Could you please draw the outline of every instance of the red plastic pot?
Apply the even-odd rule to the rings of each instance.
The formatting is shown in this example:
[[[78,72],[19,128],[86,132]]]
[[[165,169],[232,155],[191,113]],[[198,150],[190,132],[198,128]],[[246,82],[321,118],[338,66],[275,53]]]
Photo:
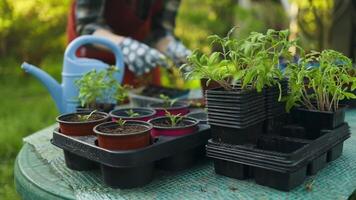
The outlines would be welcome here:
[[[123,108],[121,109],[117,109],[110,112],[109,114],[112,119],[112,121],[117,121],[118,119],[129,120],[147,121],[151,119],[156,115],[156,111],[154,109],[146,108]],[[134,112],[139,114],[139,116],[134,117],[130,117],[127,112],[129,111],[131,110]]]
[[[164,105],[164,103],[158,103],[150,104],[150,108],[151,107],[156,110],[156,117],[165,116],[166,114],[166,110],[172,114],[175,115],[179,114],[182,116],[183,116],[189,113],[189,104],[184,103],[180,102],[176,102],[170,107],[166,108]]]
[[[150,145],[151,138],[150,134],[152,127],[152,125],[146,122],[140,121],[126,121],[125,126],[141,126],[145,127],[145,130],[127,134],[121,134],[107,133],[101,129],[104,128],[114,128],[119,125],[115,122],[108,122],[100,124],[94,127],[94,131],[97,135],[98,141],[98,146],[99,146],[105,149],[112,150],[126,150],[137,149],[145,147]]]
[[[101,112],[95,112],[95,114],[101,115],[103,119],[92,120],[81,122],[68,121],[68,119],[72,117],[74,115],[83,115],[90,114],[90,112],[78,112],[74,113],[64,114],[57,117],[56,120],[59,124],[60,132],[66,135],[73,136],[79,136],[94,135],[94,133],[93,128],[97,125],[101,123],[105,122],[109,120],[109,116],[107,113]]]
[[[158,117],[147,121],[153,125],[153,128],[151,132],[152,137],[163,136],[181,136],[193,133],[198,129],[198,124],[199,122],[195,119],[187,117],[185,117],[184,116],[183,121],[188,123],[188,125],[177,127],[166,127],[158,125],[155,124],[164,121],[169,120],[169,118],[167,117]]]

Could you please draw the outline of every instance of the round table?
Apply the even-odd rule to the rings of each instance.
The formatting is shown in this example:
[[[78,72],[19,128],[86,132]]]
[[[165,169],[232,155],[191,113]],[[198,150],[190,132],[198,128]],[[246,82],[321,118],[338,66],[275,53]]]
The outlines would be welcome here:
[[[47,164],[41,160],[34,150],[34,148],[28,144],[25,143],[18,155],[16,160],[14,173],[15,175],[15,182],[17,191],[21,196],[25,200],[49,200],[66,199],[70,200],[75,199],[72,189],[64,182],[52,172]]]

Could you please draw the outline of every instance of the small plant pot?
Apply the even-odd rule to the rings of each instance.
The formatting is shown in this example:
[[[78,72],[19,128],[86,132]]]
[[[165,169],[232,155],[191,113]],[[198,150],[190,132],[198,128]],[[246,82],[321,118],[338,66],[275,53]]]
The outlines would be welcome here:
[[[91,112],[95,110],[102,112],[108,113],[114,109],[116,105],[116,104],[103,103],[99,103],[97,104],[96,104],[94,108],[81,107],[77,107],[76,110],[78,112]]]
[[[198,126],[198,120],[191,118],[187,117],[183,117],[183,118],[178,125],[173,127],[170,124],[169,117],[159,117],[149,120],[149,121],[153,126],[153,128],[151,132],[152,136],[156,137],[157,136],[181,136],[193,133],[197,130]]]
[[[146,122],[140,121],[127,121],[122,128],[115,122],[109,122],[100,124],[94,127],[94,131],[97,135],[98,141],[98,146],[110,150],[126,150],[137,149],[145,147],[149,145],[151,140],[150,134],[151,128],[152,130],[152,125]]]
[[[154,117],[156,113],[156,111],[152,109],[148,108],[124,108],[120,109],[117,109],[110,112],[109,114],[113,121],[117,121],[118,119],[127,120],[134,120],[143,121],[147,121]],[[128,113],[128,112],[132,110],[135,113],[139,114],[137,115],[139,116],[130,117]]]
[[[186,116],[189,117],[190,117],[199,121],[200,124],[207,124],[207,118],[208,116],[206,112],[202,111],[203,112],[198,112],[190,113]]]
[[[221,142],[229,144],[245,144],[250,143],[255,144],[257,141],[258,136],[262,134],[263,130],[263,122],[258,122],[260,123],[253,124],[245,128],[239,128],[227,127],[223,125],[211,125],[212,136],[213,140],[217,142]]]
[[[308,140],[309,139],[314,139],[320,137],[322,133],[320,130],[326,129],[327,130],[332,130],[341,125],[345,120],[345,112],[347,107],[345,106],[340,106],[338,110],[334,112],[322,111],[309,110],[302,108],[298,108],[293,111],[294,118],[297,120],[296,122],[303,126],[306,130]]]
[[[172,105],[173,106],[167,107],[163,104],[165,103],[156,103],[150,104],[150,107],[156,110],[156,117],[165,116],[167,111],[173,115],[178,115],[179,113],[182,117],[183,116],[189,113],[189,104],[186,104],[181,102],[177,102]]]
[[[59,124],[60,130],[63,134],[71,136],[79,136],[94,135],[94,133],[93,128],[97,125],[101,123],[105,122],[109,120],[109,116],[107,113],[101,112],[97,112],[93,113],[91,119],[90,117],[88,121],[83,121],[79,120],[78,115],[88,115],[91,113],[89,112],[78,112],[74,113],[64,114],[57,117],[56,120]]]

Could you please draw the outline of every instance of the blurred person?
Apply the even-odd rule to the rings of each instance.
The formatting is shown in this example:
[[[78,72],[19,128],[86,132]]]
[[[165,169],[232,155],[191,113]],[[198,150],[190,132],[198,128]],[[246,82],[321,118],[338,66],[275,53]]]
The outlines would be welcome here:
[[[135,86],[139,86],[147,84],[160,85],[160,72],[157,66],[168,67],[167,59],[170,59],[177,66],[181,65],[185,60],[187,56],[191,53],[174,34],[175,20],[180,3],[180,0],[76,0],[72,4],[68,19],[67,30],[67,35],[69,42],[81,35],[93,35],[107,38],[117,45],[121,50],[124,57],[125,67],[124,84],[129,84]],[[97,58],[112,64],[114,63],[114,59],[113,55],[109,53],[92,46],[84,46],[77,52],[78,56]]]

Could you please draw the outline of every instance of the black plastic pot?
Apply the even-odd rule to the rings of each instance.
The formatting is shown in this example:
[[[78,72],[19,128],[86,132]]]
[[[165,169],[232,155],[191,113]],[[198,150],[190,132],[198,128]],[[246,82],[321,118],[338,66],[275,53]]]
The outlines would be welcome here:
[[[211,136],[209,126],[205,125],[198,125],[198,129],[196,133],[178,137],[160,136],[154,140],[151,145],[140,149],[115,151],[103,149],[97,146],[96,136],[72,137],[61,134],[57,129],[54,130],[51,142],[55,145],[71,155],[65,157],[67,166],[75,170],[87,170],[95,168],[99,170],[99,164],[104,183],[109,186],[115,188],[129,188],[138,187],[146,184],[152,180],[154,171],[157,166],[163,169],[172,171],[186,169],[190,167],[195,163],[203,158],[206,143]]]
[[[187,117],[190,117],[199,121],[199,123],[203,124],[207,124],[207,117],[208,117],[206,112],[202,111],[198,112],[193,112],[188,114]]]
[[[233,128],[227,127],[223,125],[215,125],[211,124],[212,139],[215,141],[221,142],[229,144],[241,144],[252,143],[256,143],[256,142],[258,135],[262,134],[263,128],[263,124],[262,122],[251,125],[245,128]]]
[[[304,127],[306,130],[308,139],[314,139],[320,137],[322,129],[331,130],[339,126],[343,123],[344,123],[345,117],[346,106],[340,106],[338,110],[334,112],[321,111],[309,110],[301,108],[294,109],[292,113],[297,123]]]

